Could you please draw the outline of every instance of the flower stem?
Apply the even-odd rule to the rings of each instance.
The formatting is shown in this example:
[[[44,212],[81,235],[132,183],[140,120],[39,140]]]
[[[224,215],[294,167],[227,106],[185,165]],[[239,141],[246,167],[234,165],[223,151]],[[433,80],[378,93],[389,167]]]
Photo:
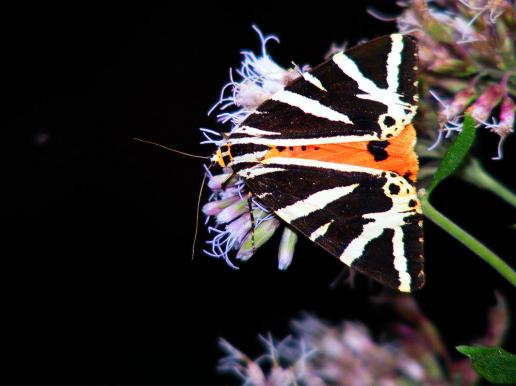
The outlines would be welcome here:
[[[428,200],[428,196],[422,196],[421,202],[424,215],[433,222],[455,238],[476,254],[502,275],[506,279],[514,286],[516,287],[516,273],[512,268],[493,252],[472,236],[433,207]]]
[[[481,165],[479,161],[475,159],[471,159],[462,171],[461,177],[466,181],[482,189],[486,189],[499,197],[511,205],[516,208],[516,194],[503,185],[498,181],[489,175]]]

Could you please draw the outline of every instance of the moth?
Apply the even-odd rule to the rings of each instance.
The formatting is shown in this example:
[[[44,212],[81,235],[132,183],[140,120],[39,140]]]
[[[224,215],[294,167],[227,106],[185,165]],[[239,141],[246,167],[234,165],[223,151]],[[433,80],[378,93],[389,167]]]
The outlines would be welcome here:
[[[303,72],[262,104],[226,136],[212,160],[241,177],[252,196],[287,224],[350,267],[389,287],[406,292],[422,287],[424,283],[422,213],[415,186],[418,170],[418,161],[414,148],[417,133],[411,122],[417,110],[417,45],[414,37],[392,34],[335,54],[325,62],[310,70]]]

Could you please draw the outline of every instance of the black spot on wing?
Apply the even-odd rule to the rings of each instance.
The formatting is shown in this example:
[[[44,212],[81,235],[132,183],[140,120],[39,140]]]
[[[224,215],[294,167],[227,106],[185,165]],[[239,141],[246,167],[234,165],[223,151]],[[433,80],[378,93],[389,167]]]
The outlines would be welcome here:
[[[382,161],[388,158],[388,154],[385,148],[389,145],[389,141],[370,141],[367,146],[368,151],[373,155],[375,161]]]
[[[384,125],[388,127],[394,126],[396,123],[395,119],[393,117],[389,116],[385,116],[383,122]],[[410,113],[410,110],[407,110],[404,112],[409,113]]]
[[[400,187],[397,185],[393,183],[392,183],[390,184],[389,184],[388,188],[391,195],[397,195],[400,191]]]

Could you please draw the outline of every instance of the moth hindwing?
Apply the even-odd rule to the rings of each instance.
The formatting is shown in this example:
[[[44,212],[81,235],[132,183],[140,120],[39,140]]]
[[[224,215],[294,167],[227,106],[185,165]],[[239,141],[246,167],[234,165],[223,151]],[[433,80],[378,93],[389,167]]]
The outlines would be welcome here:
[[[244,179],[246,186],[256,199],[295,229],[351,267],[389,287],[404,291],[420,288],[424,283],[423,260],[422,216],[415,183],[419,164],[414,149],[417,134],[411,123],[417,108],[417,48],[414,38],[397,34],[379,38],[332,56],[328,61],[303,74],[262,104],[232,131],[227,141],[226,153],[231,155],[228,166]]]

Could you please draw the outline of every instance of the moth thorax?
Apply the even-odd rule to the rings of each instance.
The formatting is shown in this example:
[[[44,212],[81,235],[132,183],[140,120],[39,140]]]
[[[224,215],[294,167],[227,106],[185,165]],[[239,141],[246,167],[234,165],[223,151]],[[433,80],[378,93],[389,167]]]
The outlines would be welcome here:
[[[212,159],[212,160],[216,162],[223,168],[227,166],[232,161],[232,157],[229,144],[225,144],[218,149]]]

